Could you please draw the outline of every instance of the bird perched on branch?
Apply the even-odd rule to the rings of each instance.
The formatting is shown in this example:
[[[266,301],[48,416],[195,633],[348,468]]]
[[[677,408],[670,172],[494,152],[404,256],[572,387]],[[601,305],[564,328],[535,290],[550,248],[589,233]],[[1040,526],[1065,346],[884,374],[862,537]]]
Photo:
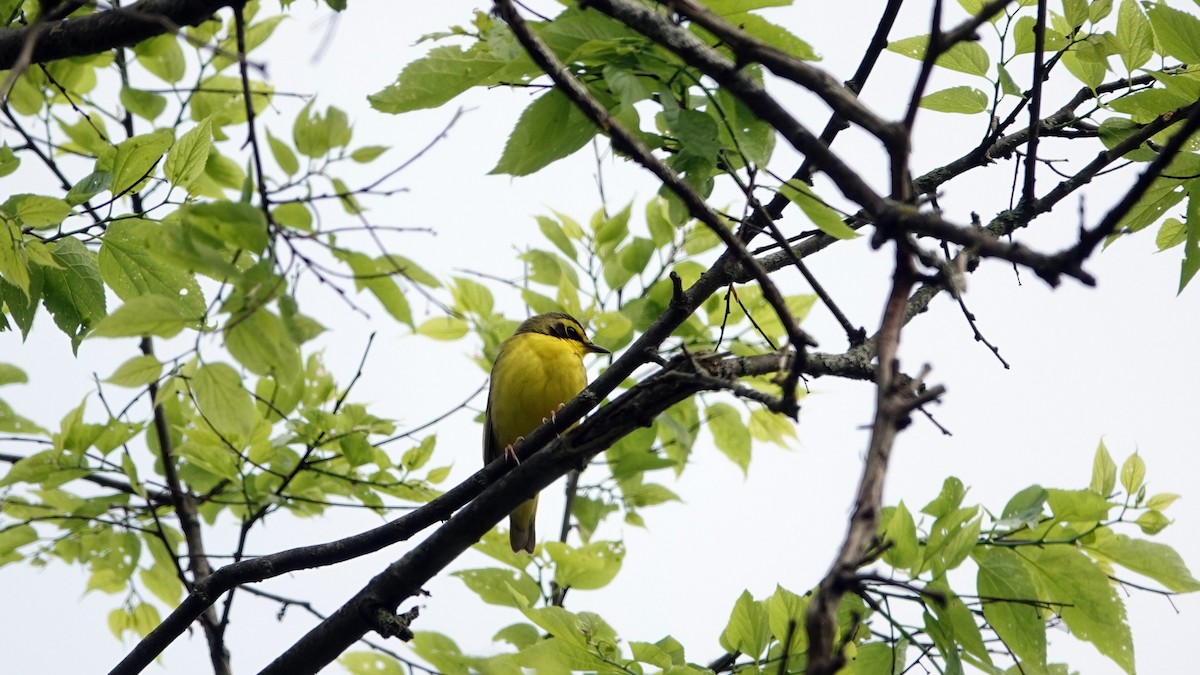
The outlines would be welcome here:
[[[610,351],[592,343],[578,320],[567,314],[554,312],[534,316],[522,322],[514,334],[501,344],[492,370],[484,433],[484,460],[486,465],[502,454],[513,456],[513,446],[538,427],[587,386],[587,375],[581,358],[588,353],[606,354]],[[523,550],[532,553],[535,547],[535,518],[538,499],[536,494],[510,514],[510,543],[514,552]]]

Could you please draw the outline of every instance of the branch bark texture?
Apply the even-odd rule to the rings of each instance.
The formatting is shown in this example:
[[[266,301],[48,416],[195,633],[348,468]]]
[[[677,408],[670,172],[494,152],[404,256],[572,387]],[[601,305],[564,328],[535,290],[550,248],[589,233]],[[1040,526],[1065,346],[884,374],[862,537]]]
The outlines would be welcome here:
[[[154,36],[177,31],[182,26],[196,26],[209,18],[219,9],[236,4],[234,0],[143,0],[127,7],[105,10],[84,16],[40,23],[35,26],[0,30],[0,70],[9,69],[16,63],[27,40],[36,40],[32,53],[32,62],[41,63],[65,58],[94,54],[120,47],[129,47]]]

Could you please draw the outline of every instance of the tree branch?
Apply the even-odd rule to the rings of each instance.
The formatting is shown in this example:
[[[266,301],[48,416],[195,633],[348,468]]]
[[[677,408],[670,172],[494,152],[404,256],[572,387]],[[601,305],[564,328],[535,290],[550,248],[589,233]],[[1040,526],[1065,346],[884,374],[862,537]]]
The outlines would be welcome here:
[[[916,396],[911,387],[900,385],[897,352],[901,329],[904,324],[909,291],[917,279],[911,246],[905,235],[896,237],[896,262],[892,287],[885,308],[878,341],[878,363],[876,413],[870,442],[848,531],[834,564],[819,585],[808,610],[806,624],[809,640],[809,659],[807,672],[811,675],[829,675],[839,670],[845,663],[844,653],[835,647],[838,630],[837,609],[843,595],[857,585],[856,570],[870,558],[869,553],[874,547],[882,505],[883,488],[891,452],[896,435],[908,423],[910,411],[918,404],[941,395],[942,387],[936,387]]]
[[[493,462],[431,502],[382,526],[345,538],[322,544],[300,547],[223,566],[193,587],[187,598],[157,627],[131,650],[125,658],[110,671],[110,675],[132,675],[141,672],[197,618],[229,589],[298,571],[331,565],[363,556],[409,538],[431,526],[446,520],[509,471],[510,466],[503,462]],[[833,376],[872,381],[876,371],[864,349],[859,347],[844,355],[808,354],[804,373],[814,377]],[[526,453],[532,455],[538,447],[570,427],[595,399],[593,394],[571,401],[552,421],[528,436],[518,449],[524,467]],[[790,357],[782,364],[777,353],[723,360],[715,370],[726,378],[771,373],[790,366]],[[627,396],[644,385],[640,384],[606,407],[606,419],[644,419],[666,409],[670,404],[659,406],[650,395]],[[632,363],[641,364],[635,344],[590,386],[592,391],[613,390],[627,375],[610,375]],[[622,435],[638,427],[638,422],[630,422]],[[522,495],[526,494],[522,482],[514,488]],[[690,396],[694,389],[687,389],[680,396]],[[508,511],[498,512],[493,524]],[[682,379],[674,384],[682,390]]]
[[[7,28],[0,30],[0,70],[9,69],[16,63],[27,40],[36,40],[31,56],[31,63],[40,63],[71,57],[98,53],[121,47],[129,47],[149,38],[176,30],[181,25],[195,26],[210,18],[217,10],[234,5],[237,0],[143,0],[128,7],[111,9],[80,17],[39,23],[34,26],[22,28]]]

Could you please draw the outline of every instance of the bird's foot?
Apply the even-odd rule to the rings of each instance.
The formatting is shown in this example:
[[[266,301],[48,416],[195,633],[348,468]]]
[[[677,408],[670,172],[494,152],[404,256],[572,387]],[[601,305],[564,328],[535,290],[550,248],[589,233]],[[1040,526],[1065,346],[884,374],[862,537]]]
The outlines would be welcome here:
[[[518,437],[513,443],[506,446],[503,451],[503,455],[515,463],[520,465],[520,462],[516,454],[514,447],[525,439],[522,437]]]

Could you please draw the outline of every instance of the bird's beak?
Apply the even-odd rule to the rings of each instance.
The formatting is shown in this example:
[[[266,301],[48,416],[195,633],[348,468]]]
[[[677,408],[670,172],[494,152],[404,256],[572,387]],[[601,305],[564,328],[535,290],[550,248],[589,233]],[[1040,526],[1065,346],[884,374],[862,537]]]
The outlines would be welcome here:
[[[585,350],[591,353],[604,354],[611,354],[610,350],[606,349],[590,342],[585,344]]]

